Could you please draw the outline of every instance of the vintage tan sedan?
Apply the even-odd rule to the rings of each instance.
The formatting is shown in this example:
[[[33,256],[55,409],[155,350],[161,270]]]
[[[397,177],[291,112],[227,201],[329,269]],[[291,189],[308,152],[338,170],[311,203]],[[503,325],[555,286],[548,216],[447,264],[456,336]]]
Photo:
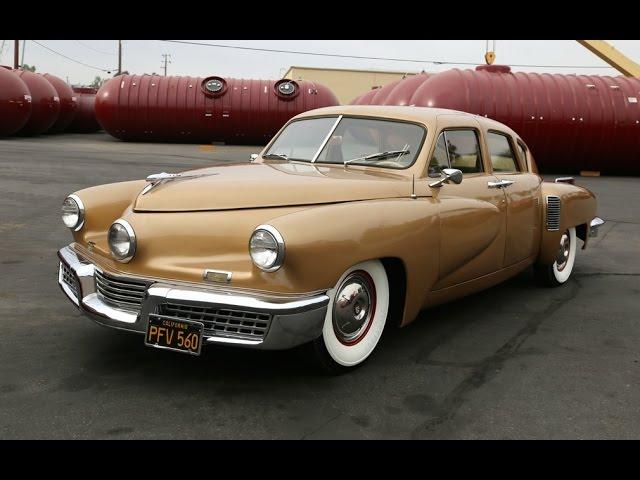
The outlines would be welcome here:
[[[596,216],[596,200],[590,190],[574,185],[571,177],[543,183],[527,145],[511,128],[488,119],[456,111],[416,107],[342,106],[312,110],[291,119],[252,162],[206,168],[176,174],[158,173],[141,180],[99,186],[77,191],[63,202],[62,216],[75,241],[59,251],[59,285],[72,302],[99,324],[144,335],[145,345],[199,355],[202,345],[221,344],[268,349],[283,349],[305,344],[323,367],[332,372],[343,372],[364,362],[375,349],[386,325],[405,326],[414,320],[422,309],[464,296],[499,283],[533,265],[540,277],[550,285],[561,285],[569,280],[580,241],[584,249],[603,221]]]

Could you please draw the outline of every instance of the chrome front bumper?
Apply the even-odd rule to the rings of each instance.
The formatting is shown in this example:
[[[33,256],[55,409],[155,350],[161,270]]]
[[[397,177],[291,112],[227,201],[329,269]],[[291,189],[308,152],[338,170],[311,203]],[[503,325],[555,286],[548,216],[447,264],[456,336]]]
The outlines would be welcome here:
[[[595,217],[590,223],[589,236],[592,237],[597,237],[598,233],[598,229],[606,222],[599,217]]]
[[[145,334],[149,314],[157,312],[159,307],[168,303],[177,304],[190,308],[218,308],[244,311],[271,315],[268,329],[263,339],[245,338],[240,334],[231,334],[225,333],[204,335],[207,344],[216,343],[273,350],[291,348],[313,340],[321,335],[329,299],[325,293],[297,297],[254,296],[244,292],[223,291],[212,288],[175,284],[158,280],[150,280],[139,310],[121,308],[104,300],[97,291],[95,278],[96,266],[78,255],[70,245],[59,250],[58,255],[60,260],[58,282],[64,293],[82,312],[101,325],[113,328]],[[76,285],[70,285],[69,277],[75,277]]]

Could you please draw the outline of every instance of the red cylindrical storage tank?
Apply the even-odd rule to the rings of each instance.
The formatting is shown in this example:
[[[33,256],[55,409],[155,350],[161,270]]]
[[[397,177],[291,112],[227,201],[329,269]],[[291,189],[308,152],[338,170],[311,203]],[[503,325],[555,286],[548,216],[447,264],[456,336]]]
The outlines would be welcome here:
[[[378,92],[379,88],[377,88],[369,91],[359,96],[355,99],[350,102],[350,104],[357,105],[369,105],[371,100],[375,95]]]
[[[328,88],[313,82],[302,80],[253,80],[216,77],[177,77],[122,75],[114,78],[102,86],[97,94],[95,108],[97,120],[107,132],[116,137],[127,140],[182,142],[204,142],[219,141],[242,144],[262,144],[269,140],[287,120],[299,113],[320,107],[338,105],[338,99]]]
[[[97,122],[95,114],[95,103],[96,93],[86,93],[78,92],[74,87],[74,91],[77,97],[77,109],[74,117],[71,123],[68,127],[66,131],[78,133],[91,133],[99,131],[101,128],[100,124]]]
[[[530,148],[542,172],[576,172],[582,170],[591,170],[619,174],[640,174],[640,78],[581,75],[567,75],[512,72],[508,66],[492,65],[478,67],[474,70],[452,70],[433,75],[416,90],[409,102],[418,106],[446,108],[463,111],[494,119],[511,127],[522,137]]]
[[[0,66],[0,136],[8,136],[14,134],[24,127],[30,117],[32,108],[30,91],[25,83],[19,77],[12,73],[9,67]]]
[[[45,72],[43,76],[52,84],[55,89],[60,100],[60,113],[58,118],[48,133],[58,133],[66,130],[72,121],[76,113],[77,107],[77,97],[70,86],[65,81],[58,77]]]
[[[35,135],[44,133],[52,127],[58,118],[60,110],[60,101],[56,91],[50,82],[45,79],[42,75],[19,69],[12,72],[19,76],[29,89],[32,101],[32,112],[24,127],[17,133],[21,135]]]
[[[430,74],[422,71],[421,73],[407,77],[396,84],[391,92],[387,95],[383,105],[411,105],[410,101],[417,88],[429,78]]]
[[[430,75],[422,71],[421,73],[415,75],[411,75],[399,80],[390,83],[380,88],[375,89],[365,93],[357,97],[349,103],[353,105],[410,105],[409,101],[417,89]]]
[[[375,90],[374,89],[374,94],[369,100],[369,105],[382,105],[388,96],[394,88],[401,80],[395,80]]]

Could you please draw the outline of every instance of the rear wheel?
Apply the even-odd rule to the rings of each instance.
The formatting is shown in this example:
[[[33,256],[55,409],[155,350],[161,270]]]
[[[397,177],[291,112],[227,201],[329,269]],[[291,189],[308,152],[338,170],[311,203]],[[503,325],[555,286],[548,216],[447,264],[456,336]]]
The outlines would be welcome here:
[[[326,373],[339,374],[348,371],[362,364],[372,353],[380,339],[386,323],[389,305],[389,287],[388,278],[384,267],[380,261],[375,260],[361,263],[350,268],[341,276],[336,285],[329,293],[329,304],[321,336],[310,345],[317,362]]]
[[[572,272],[574,266],[577,249],[577,241],[576,230],[572,227],[565,231],[561,236],[555,261],[552,265],[536,265],[536,274],[541,281],[549,286],[558,286],[564,284],[569,278]]]

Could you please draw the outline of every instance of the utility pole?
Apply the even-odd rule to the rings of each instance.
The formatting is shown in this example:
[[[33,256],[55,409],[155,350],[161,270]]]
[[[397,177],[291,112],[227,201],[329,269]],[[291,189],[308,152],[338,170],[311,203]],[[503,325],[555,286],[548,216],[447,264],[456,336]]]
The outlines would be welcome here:
[[[122,40],[118,40],[118,70],[117,75],[120,75],[122,71]]]
[[[169,54],[162,54],[164,65],[160,65],[162,66],[160,67],[164,69],[164,76],[167,76],[167,67],[168,63],[172,63],[170,59],[171,59],[171,55]]]
[[[26,45],[26,40],[23,40],[22,48],[21,61],[21,65],[24,65],[24,60]]]
[[[14,69],[18,69],[19,67],[19,40],[14,40]]]

